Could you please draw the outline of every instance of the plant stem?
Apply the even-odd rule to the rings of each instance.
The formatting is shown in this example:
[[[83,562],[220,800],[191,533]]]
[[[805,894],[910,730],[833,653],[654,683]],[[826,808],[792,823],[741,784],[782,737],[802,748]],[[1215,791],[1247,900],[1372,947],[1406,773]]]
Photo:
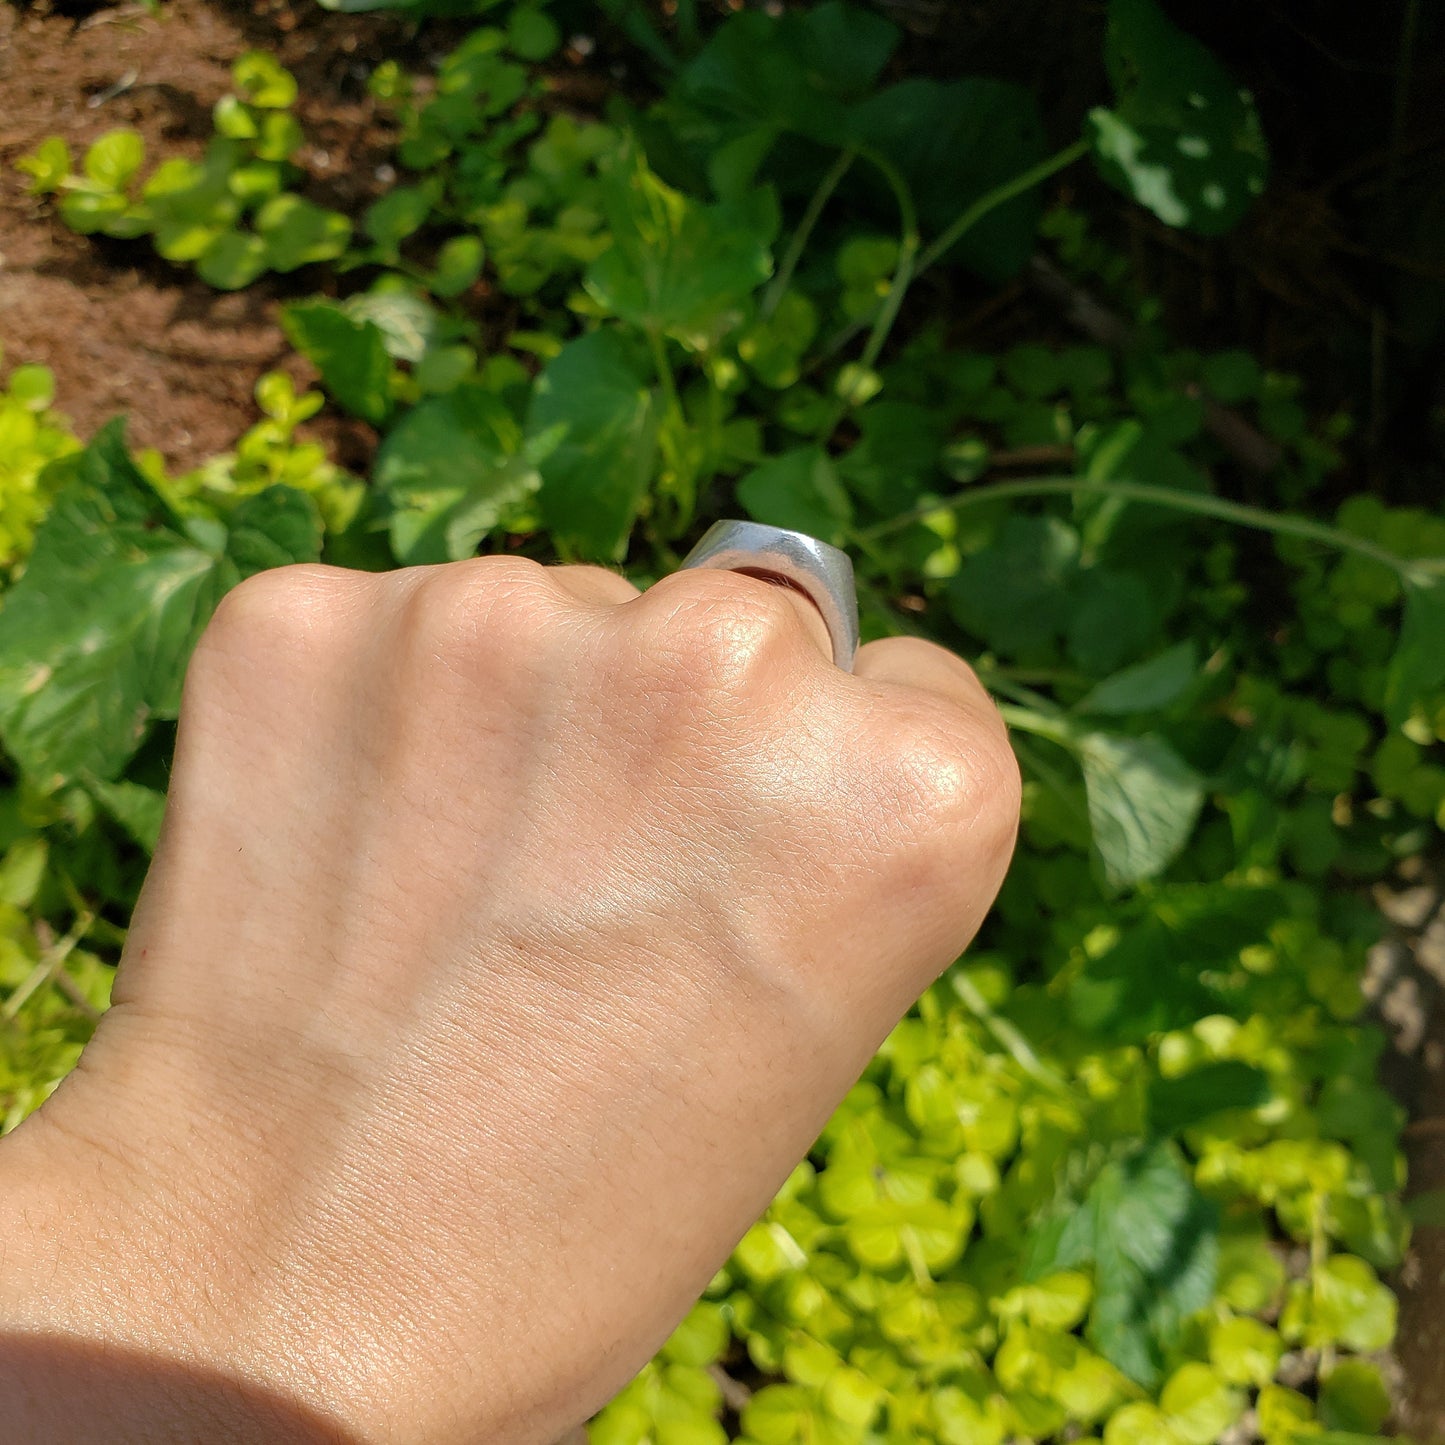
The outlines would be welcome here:
[[[883,176],[893,191],[899,209],[901,225],[900,251],[890,288],[879,309],[861,359],[863,367],[872,368],[882,350],[916,271],[920,237],[915,203],[906,180],[893,164],[881,153],[870,148],[860,152]]]
[[[1060,1075],[1043,1063],[1027,1038],[1008,1020],[996,1014],[971,979],[963,971],[955,970],[949,976],[949,982],[962,1002],[1008,1052],[1023,1072],[1036,1081],[1053,1091],[1067,1096],[1072,1094],[1070,1087]]]
[[[919,256],[912,273],[915,278],[932,267],[970,230],[995,209],[1031,189],[1088,153],[1089,142],[1082,138],[1032,167],[985,193],[964,210]],[[840,330],[828,343],[824,355],[831,355],[842,349],[870,320],[866,317]],[[879,308],[886,308],[889,302],[886,298]]]
[[[917,273],[921,274],[939,261],[957,242],[968,231],[993,210],[1040,184],[1051,176],[1082,158],[1090,150],[1090,142],[1083,137],[1034,166],[987,192],[968,207],[929,246],[918,259]]]
[[[858,156],[857,148],[850,147],[842,151],[817,186],[790,241],[778,270],[765,293],[760,310],[765,319],[773,314],[792,279],[806,246],[826,204]]]
[[[905,178],[885,156],[871,148],[859,149],[859,154],[877,169],[892,189],[899,209],[901,226],[899,254],[888,292],[874,318],[871,331],[859,363],[865,369],[872,370],[883,349],[915,273],[915,264],[920,243],[915,203]],[[826,445],[849,408],[847,400],[841,398],[831,412],[820,437],[821,444]]]
[[[1403,577],[1408,569],[1408,561],[1367,540],[1352,536],[1322,523],[1288,513],[1277,513],[1201,493],[1190,493],[1147,484],[1122,481],[1094,481],[1073,477],[1043,477],[1021,479],[974,488],[939,502],[923,505],[858,533],[858,541],[872,541],[902,529],[940,510],[954,511],[1008,498],[1079,494],[1114,497],[1186,512],[1277,534],[1295,536],[1372,559]]]
[[[14,1020],[25,1003],[39,988],[53,978],[86,934],[92,921],[91,914],[85,913],[78,918],[69,933],[44,951],[39,961],[6,1001],[0,1012],[0,1017],[8,1022]]]
[[[1064,719],[1047,716],[1035,709],[1007,703],[997,703],[997,708],[1001,716],[1010,728],[1066,746],[1073,742],[1074,732]]]
[[[674,373],[666,349],[666,344],[661,332],[655,329],[647,329],[647,337],[658,380],[669,408],[680,412],[680,401]]]

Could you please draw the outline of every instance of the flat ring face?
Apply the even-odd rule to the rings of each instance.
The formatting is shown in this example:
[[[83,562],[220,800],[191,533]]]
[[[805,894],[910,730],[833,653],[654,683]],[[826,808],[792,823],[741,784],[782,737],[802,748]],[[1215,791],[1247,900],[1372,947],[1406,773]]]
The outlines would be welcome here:
[[[852,560],[843,551],[805,534],[747,521],[726,520],[714,523],[684,560],[681,568],[706,568],[768,574],[781,578],[807,595],[823,617],[832,642],[835,664],[851,673],[859,641],[859,620]]]

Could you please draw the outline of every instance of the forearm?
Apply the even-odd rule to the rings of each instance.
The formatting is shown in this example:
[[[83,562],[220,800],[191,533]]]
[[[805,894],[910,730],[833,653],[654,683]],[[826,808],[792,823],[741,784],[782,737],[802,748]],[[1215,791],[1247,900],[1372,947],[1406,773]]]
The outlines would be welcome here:
[[[48,1107],[0,1143],[0,1413],[11,1445],[84,1445],[103,1440],[125,1445],[191,1442],[234,1445],[351,1445],[361,1438],[281,1387],[247,1351],[229,1348],[223,1325],[225,1301],[214,1299],[211,1327],[195,1317],[194,1300],[206,1293],[187,1231],[157,1214],[154,1199],[137,1190],[123,1158],[64,1131]]]

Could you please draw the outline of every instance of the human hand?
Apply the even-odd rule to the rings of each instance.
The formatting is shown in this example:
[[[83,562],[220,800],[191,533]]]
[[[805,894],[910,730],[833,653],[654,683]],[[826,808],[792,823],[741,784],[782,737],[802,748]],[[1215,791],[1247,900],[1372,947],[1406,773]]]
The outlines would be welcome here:
[[[243,1409],[201,1439],[546,1442],[588,1417],[648,1359],[761,1211],[893,1024],[975,933],[1007,867],[1017,821],[1018,776],[998,714],[966,665],[931,644],[902,638],[864,647],[852,677],[832,665],[820,618],[793,592],[734,572],[682,571],[640,595],[614,573],[496,558],[378,575],[307,566],[259,575],[230,593],[199,645],[187,679],[166,822],[107,1013],[76,1074],[0,1151],[0,1228],[11,1241],[0,1291],[3,1328],[98,1342],[295,1403],[290,1429],[248,1434]]]

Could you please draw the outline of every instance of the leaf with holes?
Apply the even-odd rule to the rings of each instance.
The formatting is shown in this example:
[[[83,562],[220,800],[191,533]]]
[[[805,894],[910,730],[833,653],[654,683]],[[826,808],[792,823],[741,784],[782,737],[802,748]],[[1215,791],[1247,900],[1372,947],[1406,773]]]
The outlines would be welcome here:
[[[1173,25],[1154,0],[1110,0],[1105,55],[1117,102],[1113,109],[1098,107],[1090,113],[1088,125],[1097,165],[1104,177],[1168,224],[1213,236],[1234,227],[1264,188],[1268,170],[1267,148],[1254,103],[1202,44]]]

